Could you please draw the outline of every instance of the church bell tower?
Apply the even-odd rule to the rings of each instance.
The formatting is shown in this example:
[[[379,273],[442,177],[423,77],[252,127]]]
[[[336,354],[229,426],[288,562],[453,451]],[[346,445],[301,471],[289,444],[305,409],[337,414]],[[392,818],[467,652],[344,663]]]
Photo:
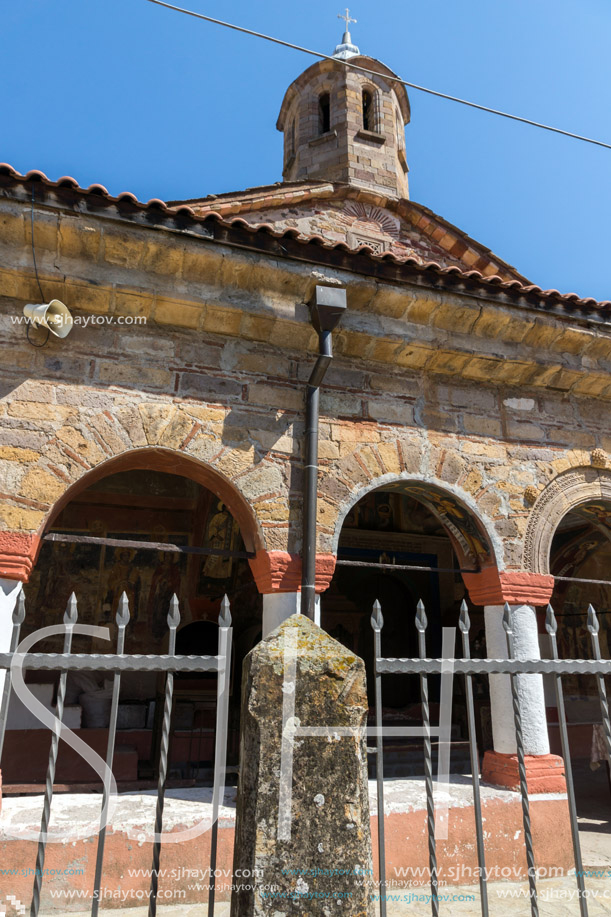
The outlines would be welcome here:
[[[407,93],[403,85],[392,80],[397,76],[381,62],[361,54],[359,48],[353,44],[349,28],[352,21],[346,9],[346,30],[331,59],[324,59],[312,65],[293,82],[286,92],[277,123],[277,129],[284,133],[284,160],[283,177],[285,181],[325,180],[365,188],[395,198],[408,198],[408,168],[405,150],[405,125],[410,121],[410,108]],[[345,64],[349,62],[370,72],[363,72]]]

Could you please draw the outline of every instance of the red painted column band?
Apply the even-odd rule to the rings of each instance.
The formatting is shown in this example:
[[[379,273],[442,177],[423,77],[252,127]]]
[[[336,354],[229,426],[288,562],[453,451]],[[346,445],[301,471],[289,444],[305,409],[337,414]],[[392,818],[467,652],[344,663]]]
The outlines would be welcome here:
[[[301,577],[302,561],[300,555],[286,552],[258,550],[254,558],[248,560],[260,594],[269,594],[277,592],[292,593],[299,592],[301,588]],[[320,593],[327,589],[331,581],[335,568],[336,556],[332,554],[316,554],[316,592]]]

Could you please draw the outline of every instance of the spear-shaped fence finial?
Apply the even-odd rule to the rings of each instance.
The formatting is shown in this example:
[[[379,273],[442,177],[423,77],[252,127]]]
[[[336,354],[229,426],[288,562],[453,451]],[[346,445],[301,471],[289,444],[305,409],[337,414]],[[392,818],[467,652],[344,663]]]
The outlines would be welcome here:
[[[231,626],[232,620],[230,606],[230,602],[226,593],[221,602],[220,611],[218,621],[219,627],[227,628]]]
[[[371,618],[371,625],[374,631],[379,632],[382,630],[384,623],[380,602],[376,599],[374,603]]]
[[[181,617],[180,614],[178,596],[174,593],[171,599],[169,611],[167,618],[168,625],[171,630],[176,629],[180,622]]]
[[[504,629],[507,634],[512,634],[512,618],[510,605],[506,601],[504,608],[502,623]]]
[[[416,617],[415,621],[417,630],[422,633],[426,630],[428,623],[427,614],[426,616],[425,607],[423,602],[421,599],[418,601],[417,608]]]
[[[459,622],[459,627],[462,633],[465,634],[469,632],[471,624],[470,618],[466,601],[463,599],[460,609]]]
[[[593,635],[598,634],[599,630],[599,623],[597,615],[594,608],[591,603],[588,608],[587,617],[587,628],[590,634]]]
[[[546,612],[545,627],[547,632],[551,637],[557,633],[557,620],[552,606],[549,603],[547,606]]]
[[[126,592],[124,590],[120,597],[115,620],[118,627],[126,627],[130,619],[129,602]]]
[[[67,606],[64,614],[63,621],[64,625],[74,625],[78,618],[78,611],[76,595],[73,591],[68,600]]]
[[[17,598],[17,602],[13,611],[12,620],[13,625],[21,625],[25,618],[25,597],[23,587],[22,585]]]

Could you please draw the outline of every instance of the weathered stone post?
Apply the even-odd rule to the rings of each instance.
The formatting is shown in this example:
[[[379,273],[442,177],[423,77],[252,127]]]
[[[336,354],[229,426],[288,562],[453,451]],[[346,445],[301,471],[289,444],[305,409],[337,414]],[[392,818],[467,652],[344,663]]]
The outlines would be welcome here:
[[[372,917],[372,860],[367,778],[365,729],[367,708],[365,663],[302,615],[292,615],[251,651],[244,661],[240,784],[238,794],[231,917],[285,917],[296,914],[329,917],[339,912],[350,917]]]

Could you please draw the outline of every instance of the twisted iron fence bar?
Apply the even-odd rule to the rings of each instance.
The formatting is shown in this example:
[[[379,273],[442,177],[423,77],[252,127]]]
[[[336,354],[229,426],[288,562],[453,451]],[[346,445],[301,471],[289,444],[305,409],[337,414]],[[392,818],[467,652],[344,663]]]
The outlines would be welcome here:
[[[60,734],[64,708],[67,678],[67,672],[62,672],[59,681],[56,706],[56,725],[52,732],[51,745],[49,753],[42,818],[38,844],[35,873],[30,911],[30,917],[37,917],[40,905],[40,899],[48,829],[53,792],[53,787],[59,747]],[[69,654],[71,649],[74,625],[77,621],[78,615],[76,596],[73,592],[69,599],[63,619],[66,628],[63,648],[64,654]]]
[[[25,602],[23,588],[21,586],[17,601],[12,617],[12,628],[9,655],[13,656],[19,643],[19,639],[21,626],[25,618]],[[10,668],[5,674],[3,689],[2,700],[0,706],[0,760],[2,755],[7,722],[12,680]]]
[[[168,765],[169,740],[173,697],[174,671],[167,671],[166,680],[161,743],[155,825],[155,838],[153,846],[153,854],[151,878],[149,908],[149,917],[155,917],[157,910],[157,902],[161,841],[160,837],[163,823],[163,813]],[[176,633],[180,618],[178,598],[173,594],[167,619],[169,630],[169,639],[168,654],[171,658],[175,655]]]
[[[385,850],[385,829],[383,753],[383,739],[382,690],[381,675],[378,671],[377,666],[378,660],[381,656],[381,631],[384,623],[380,603],[376,600],[374,604],[371,619],[371,623],[374,633],[374,657],[375,703],[376,743],[376,785],[377,789],[379,885],[380,917],[386,917],[386,873]]]
[[[428,839],[431,897],[431,910],[433,917],[439,917],[439,908],[435,824],[435,811],[433,787],[431,731],[428,686],[428,676],[424,673],[420,673],[420,687],[424,736],[424,760]],[[418,633],[418,640],[420,658],[426,657],[426,636],[427,618],[422,600],[417,604],[416,625]]]
[[[564,762],[570,821],[581,917],[588,917],[588,911],[584,880],[579,831],[573,780],[562,679],[560,675],[555,675],[554,682],[559,724],[562,754]],[[545,626],[550,639],[552,658],[558,660],[557,633],[557,622],[552,606],[548,603]]]
[[[208,908],[208,917],[214,917],[216,886],[215,874],[217,858],[219,807],[224,803],[227,743],[232,635],[230,605],[228,597],[226,594],[222,600],[219,618],[219,633],[218,652],[219,658],[223,661],[219,668],[217,682],[217,702],[213,794],[212,799],[212,826],[210,856],[210,882]],[[223,792],[221,796],[221,779]]]
[[[96,858],[96,862],[91,915],[97,917],[99,910],[99,899],[101,884],[106,834],[106,815],[109,792],[109,788],[105,780],[103,785],[102,806]],[[106,764],[110,772],[112,768],[114,757],[120,690],[121,672],[114,672],[107,747]],[[124,590],[120,598],[116,618],[118,630],[117,639],[117,654],[122,655],[124,651],[126,627],[130,619],[128,598]]]
[[[605,682],[603,673],[597,673],[597,683],[602,719],[605,743],[609,766],[611,769],[611,724],[609,712],[609,706]],[[601,655],[599,637],[599,623],[595,610],[591,604],[588,608],[588,614],[587,627],[591,637],[593,652],[596,661],[601,660]]]
[[[531,910],[532,917],[538,917],[539,913],[538,906],[536,880],[536,870],[530,816],[530,810],[527,781],[519,695],[517,680],[516,676],[511,673],[510,677],[518,766],[520,791],[522,806],[525,843]],[[511,614],[509,603],[504,604],[503,625],[506,635],[508,654],[509,659],[513,659],[515,655]]]
[[[471,674],[465,674],[464,678],[467,714],[472,780],[478,862],[480,873],[479,878],[481,911],[482,917],[489,917],[488,901],[482,814],[479,775],[479,758],[477,746],[472,678]],[[470,659],[470,649],[469,636],[471,624],[466,603],[463,599],[460,612],[459,623],[461,634],[463,655],[466,659]]]

